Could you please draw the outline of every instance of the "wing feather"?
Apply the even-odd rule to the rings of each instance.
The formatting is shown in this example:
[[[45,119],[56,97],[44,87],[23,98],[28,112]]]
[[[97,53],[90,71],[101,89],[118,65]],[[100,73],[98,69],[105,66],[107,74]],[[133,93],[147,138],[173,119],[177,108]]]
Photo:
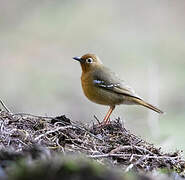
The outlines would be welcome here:
[[[104,67],[103,72],[102,69],[97,69],[93,74],[93,81],[94,85],[104,89],[108,91],[111,91],[115,93],[122,94],[126,96],[134,97],[138,99],[141,99],[130,86],[126,84],[123,80],[119,79],[117,75],[109,70],[109,69]]]

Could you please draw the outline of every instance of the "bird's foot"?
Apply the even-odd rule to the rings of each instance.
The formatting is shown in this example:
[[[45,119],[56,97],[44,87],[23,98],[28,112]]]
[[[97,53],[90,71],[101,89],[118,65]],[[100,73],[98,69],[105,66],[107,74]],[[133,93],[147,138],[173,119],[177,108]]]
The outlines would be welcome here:
[[[99,128],[103,128],[111,124],[111,122],[109,118],[107,121],[104,121],[98,124],[97,127]]]

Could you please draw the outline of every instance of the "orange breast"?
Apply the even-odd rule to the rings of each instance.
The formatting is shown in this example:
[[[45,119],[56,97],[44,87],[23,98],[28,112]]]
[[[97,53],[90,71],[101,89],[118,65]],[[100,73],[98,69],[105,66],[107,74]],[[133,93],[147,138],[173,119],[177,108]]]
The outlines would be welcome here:
[[[90,73],[87,73],[83,74],[83,72],[81,78],[81,82],[83,90],[83,91],[87,98],[92,101],[99,104],[112,106],[113,105],[122,104],[124,99],[122,95],[118,94],[115,93],[110,91],[94,85],[92,77]]]

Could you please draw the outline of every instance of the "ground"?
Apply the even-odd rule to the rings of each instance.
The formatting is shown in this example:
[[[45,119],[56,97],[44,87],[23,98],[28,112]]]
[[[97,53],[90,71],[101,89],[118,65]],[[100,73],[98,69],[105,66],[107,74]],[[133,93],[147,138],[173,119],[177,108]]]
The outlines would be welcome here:
[[[1,110],[0,113],[0,166],[0,177],[14,179],[16,179],[16,176],[11,174],[17,174],[17,179],[21,179],[19,172],[24,172],[25,177],[27,171],[27,176],[39,169],[46,170],[48,166],[52,164],[55,167],[62,168],[61,172],[64,171],[63,167],[79,167],[75,164],[85,164],[83,166],[79,166],[80,171],[83,171],[84,166],[88,165],[88,169],[94,169],[95,166],[100,166],[105,170],[104,177],[107,177],[107,174],[113,173],[114,179],[129,179],[128,173],[134,173],[135,178],[146,176],[152,179],[154,174],[169,174],[165,178],[175,179],[184,177],[185,171],[185,161],[180,151],[178,151],[171,153],[164,153],[161,148],[157,148],[152,144],[145,141],[142,138],[135,135],[125,128],[120,119],[116,119],[109,124],[103,127],[99,126],[98,122],[92,126],[86,126],[79,122],[73,122],[64,115],[57,117],[45,117],[22,113],[12,113],[7,110]],[[61,175],[57,173],[50,167],[51,171],[57,179]],[[24,166],[24,171],[19,170]],[[16,165],[12,169],[12,163]],[[119,170],[118,174],[113,171]],[[75,162],[72,165],[68,162]],[[24,165],[20,165],[20,160]],[[90,162],[95,163],[92,166]],[[152,174],[152,177],[147,176]],[[76,175],[76,170],[74,174]]]

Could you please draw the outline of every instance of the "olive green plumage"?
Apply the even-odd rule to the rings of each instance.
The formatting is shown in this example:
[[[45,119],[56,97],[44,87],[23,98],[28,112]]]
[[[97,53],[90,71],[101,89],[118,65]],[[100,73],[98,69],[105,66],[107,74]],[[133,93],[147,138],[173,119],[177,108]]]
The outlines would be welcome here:
[[[96,103],[110,106],[113,110],[116,105],[123,104],[135,104],[144,106],[155,111],[159,113],[163,113],[161,110],[154,106],[146,102],[140,97],[136,94],[134,90],[123,81],[114,73],[108,68],[103,65],[101,61],[96,55],[92,54],[85,54],[84,56],[80,57],[74,57],[74,59],[79,61],[81,65],[82,69],[81,82],[84,93],[88,99]]]

